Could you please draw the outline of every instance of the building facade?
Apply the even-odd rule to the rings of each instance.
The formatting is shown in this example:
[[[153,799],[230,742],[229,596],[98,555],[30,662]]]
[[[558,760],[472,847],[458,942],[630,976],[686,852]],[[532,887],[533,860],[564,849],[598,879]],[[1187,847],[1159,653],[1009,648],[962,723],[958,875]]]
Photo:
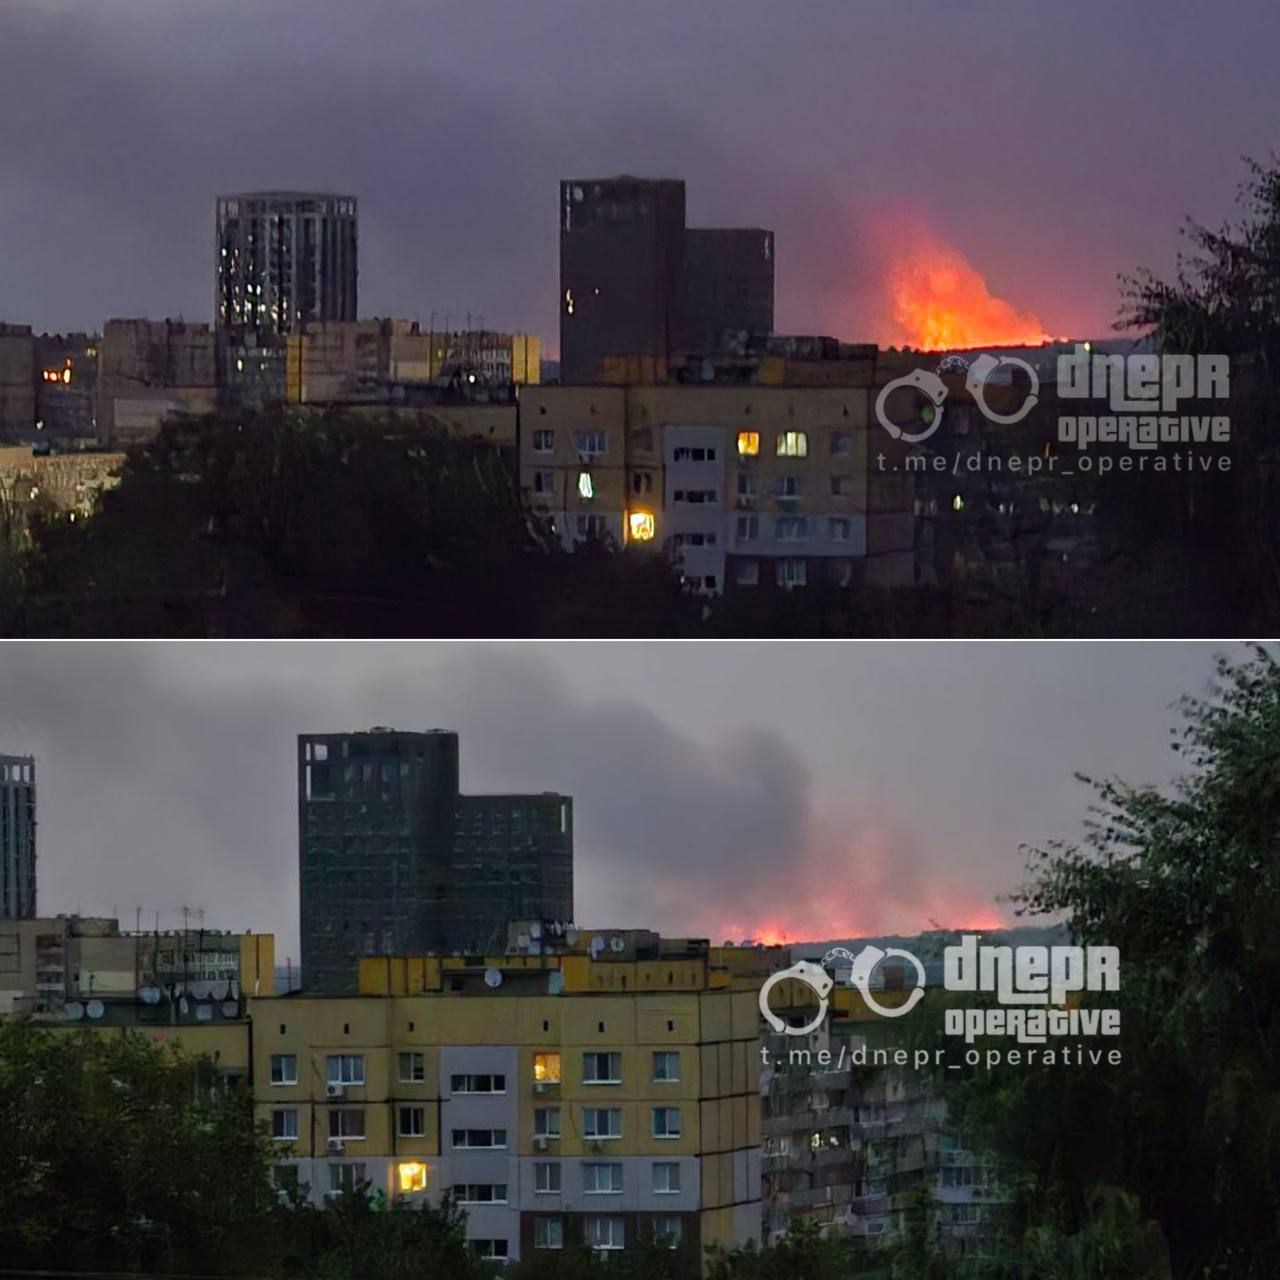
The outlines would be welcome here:
[[[491,951],[504,937],[508,921],[523,918],[569,921],[573,915],[573,848],[572,799],[558,794],[469,796],[459,793],[458,735],[442,731],[419,733],[375,728],[367,732],[301,736],[298,741],[302,971],[306,990],[355,991],[359,956]]]
[[[0,919],[16,920],[32,917],[36,914],[37,892],[36,867],[36,803],[35,762],[33,756],[0,756]]]
[[[705,941],[663,940],[645,931],[569,932],[559,953],[534,924],[520,951],[491,959],[391,957],[361,961],[360,995],[254,1001],[254,1095],[258,1118],[279,1143],[277,1178],[318,1203],[335,1194],[367,1189],[402,1203],[450,1191],[467,1213],[467,1238],[483,1254],[508,1260],[584,1244],[601,1251],[623,1250],[639,1242],[666,1244],[697,1260],[706,1244],[740,1245],[758,1236],[760,1221],[758,987],[774,958],[764,952],[709,948]]]
[[[895,585],[913,580],[913,519],[907,487],[871,468],[871,377],[864,371],[862,386],[786,386],[780,365],[775,385],[697,385],[529,388],[521,395],[520,483],[531,506],[551,522],[567,550],[593,537],[652,544],[670,554],[691,589],[717,595],[727,589],[788,588],[826,581]]]
[[[772,332],[774,297],[774,240],[772,231],[756,228],[686,229],[683,180],[622,176],[603,179],[568,179],[560,183],[560,373],[564,385],[586,385],[613,380],[618,367],[626,369],[631,382],[666,382],[671,361],[689,352],[710,353],[721,348],[725,334],[764,336]]]
[[[152,438],[166,417],[210,412],[217,406],[218,356],[215,332],[208,324],[192,324],[179,320],[112,319],[106,322],[98,349],[96,432],[101,443],[126,445]]]
[[[0,1015],[22,1015],[57,1024],[67,1022],[85,1026],[155,1026],[206,1025],[245,1018],[247,997],[273,992],[274,936],[191,927],[175,930],[125,931],[114,917],[56,916],[0,922]]]
[[[623,176],[614,178],[565,180],[560,183],[560,357],[562,382],[570,385],[598,382],[602,365],[610,358],[630,357],[664,366],[670,353],[683,349],[686,339],[685,184],[678,180],[650,180]]]
[[[772,334],[774,326],[774,233],[760,228],[727,229],[717,228],[686,230],[686,264],[688,287],[687,319],[689,349],[698,352],[717,352],[725,347],[727,334],[737,341]]]
[[[355,197],[326,193],[256,192],[218,197],[216,216],[216,315],[219,328],[252,330],[263,335],[287,335],[318,321],[355,321],[357,314],[357,202]]]

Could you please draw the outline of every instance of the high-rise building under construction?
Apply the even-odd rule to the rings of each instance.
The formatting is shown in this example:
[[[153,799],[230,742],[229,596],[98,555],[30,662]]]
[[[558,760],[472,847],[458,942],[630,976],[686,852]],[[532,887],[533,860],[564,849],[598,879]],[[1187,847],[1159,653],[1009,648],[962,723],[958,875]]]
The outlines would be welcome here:
[[[510,920],[571,921],[573,916],[572,799],[558,794],[466,796],[459,792],[459,736],[447,731],[407,732],[377,728],[364,732],[299,736],[298,747],[302,977],[308,991],[355,991],[360,956],[484,951],[501,946]]]

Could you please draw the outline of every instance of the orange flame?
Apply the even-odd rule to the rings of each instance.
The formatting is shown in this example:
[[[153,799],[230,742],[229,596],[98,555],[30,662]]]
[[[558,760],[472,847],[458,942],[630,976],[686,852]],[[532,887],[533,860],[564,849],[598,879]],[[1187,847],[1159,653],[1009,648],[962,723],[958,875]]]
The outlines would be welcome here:
[[[891,264],[888,275],[888,289],[893,321],[897,330],[896,344],[924,350],[951,350],[987,346],[1037,345],[1051,339],[1037,317],[992,294],[982,276],[959,251],[927,236]]]

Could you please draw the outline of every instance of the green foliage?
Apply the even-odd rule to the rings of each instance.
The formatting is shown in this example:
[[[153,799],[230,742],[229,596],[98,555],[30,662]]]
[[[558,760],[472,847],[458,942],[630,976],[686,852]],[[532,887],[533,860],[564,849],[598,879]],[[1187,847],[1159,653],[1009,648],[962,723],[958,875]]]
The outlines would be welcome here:
[[[226,413],[168,423],[155,440],[130,452],[117,487],[104,494],[93,520],[39,527],[28,563],[23,628],[27,634],[214,635],[375,635],[652,634],[697,621],[698,606],[682,592],[664,557],[642,547],[570,557],[521,501],[512,449],[457,440],[432,429],[275,408],[251,416]]]
[[[253,1131],[247,1099],[216,1084],[207,1065],[177,1056],[139,1036],[45,1031],[20,1023],[0,1023],[0,1252],[14,1264],[144,1270],[180,1267],[213,1258],[232,1258],[243,1244],[242,1225],[261,1216],[274,1198],[267,1178],[264,1140]]]
[[[1030,881],[1018,899],[1021,911],[1063,915],[1080,941],[1120,948],[1123,987],[1096,1000],[1122,1009],[1121,1067],[1006,1068],[961,1083],[952,1114],[1031,1173],[1015,1208],[1017,1275],[1038,1280],[1120,1280],[1217,1276],[1257,1280],[1280,1273],[1280,935],[1280,668],[1268,652],[1239,665],[1219,662],[1219,682],[1209,697],[1184,702],[1185,725],[1173,743],[1187,770],[1171,789],[1085,779],[1095,794],[1087,837],[1081,845],[1053,844],[1030,853]]]

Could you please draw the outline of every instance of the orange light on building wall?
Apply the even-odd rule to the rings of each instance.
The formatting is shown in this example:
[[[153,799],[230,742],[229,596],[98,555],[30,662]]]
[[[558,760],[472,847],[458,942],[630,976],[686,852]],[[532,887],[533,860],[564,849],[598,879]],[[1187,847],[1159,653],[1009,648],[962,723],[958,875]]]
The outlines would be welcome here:
[[[633,511],[628,514],[628,525],[630,539],[636,541],[650,541],[655,537],[656,529],[655,517],[651,512]]]
[[[424,1163],[416,1161],[401,1162],[398,1167],[398,1180],[400,1192],[408,1193],[426,1190],[427,1185],[427,1167]]]
[[[559,1053],[549,1052],[536,1052],[533,1057],[533,1074],[535,1082],[560,1084],[561,1078],[561,1058]]]

